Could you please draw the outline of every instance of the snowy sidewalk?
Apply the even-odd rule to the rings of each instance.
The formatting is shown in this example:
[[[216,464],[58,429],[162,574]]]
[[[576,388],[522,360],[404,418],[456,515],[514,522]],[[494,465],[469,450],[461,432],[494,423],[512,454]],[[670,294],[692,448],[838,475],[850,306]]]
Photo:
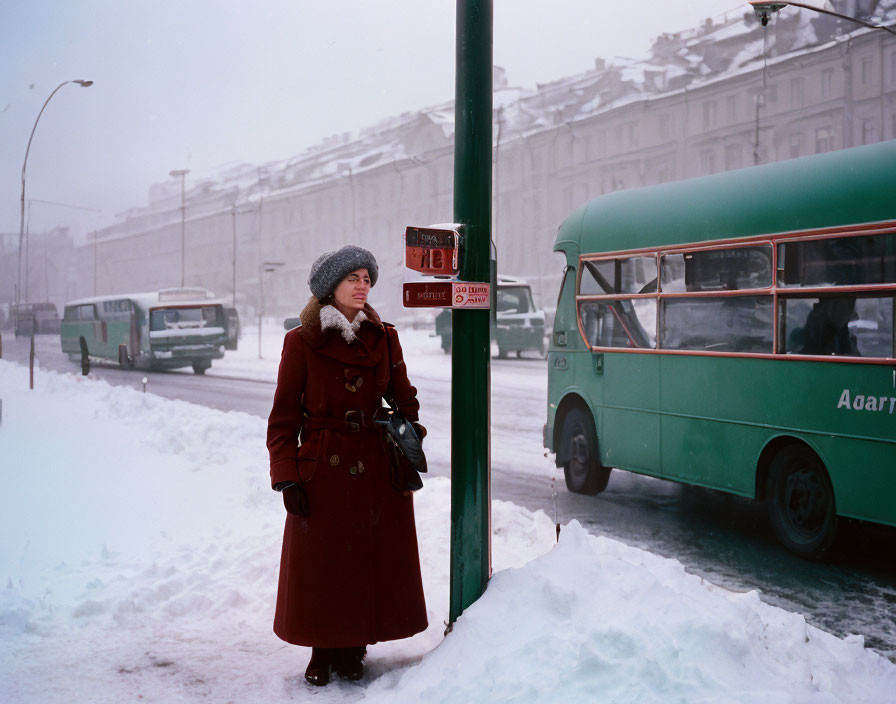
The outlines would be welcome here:
[[[896,665],[864,648],[861,637],[837,638],[807,625],[802,617],[762,603],[756,593],[734,594],[686,573],[679,563],[588,534],[575,523],[564,527],[558,546],[549,517],[498,501],[493,507],[495,575],[485,595],[462,616],[447,639],[442,637],[448,602],[449,483],[433,477],[415,499],[430,629],[409,640],[371,646],[365,678],[359,683],[335,682],[323,690],[310,687],[301,677],[309,651],[282,643],[270,632],[284,509],[269,488],[263,419],[239,413],[224,413],[69,374],[40,373],[33,393],[28,391],[27,369],[0,360],[0,460],[4,485],[0,506],[0,701],[21,704],[88,702],[286,702],[290,701],[489,702],[891,702],[896,688]]]

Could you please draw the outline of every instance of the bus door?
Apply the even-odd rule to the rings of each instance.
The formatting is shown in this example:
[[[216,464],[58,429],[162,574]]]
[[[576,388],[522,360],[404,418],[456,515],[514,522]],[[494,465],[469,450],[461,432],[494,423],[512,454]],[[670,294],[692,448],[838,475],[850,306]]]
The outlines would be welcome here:
[[[637,353],[656,348],[657,278],[656,256],[650,255],[584,262],[580,282],[580,296],[600,296],[590,300],[580,298],[579,310],[588,343],[603,350],[591,353],[595,380],[600,386],[600,394],[592,397],[599,416],[597,432],[603,464],[656,475],[660,466],[659,355]]]

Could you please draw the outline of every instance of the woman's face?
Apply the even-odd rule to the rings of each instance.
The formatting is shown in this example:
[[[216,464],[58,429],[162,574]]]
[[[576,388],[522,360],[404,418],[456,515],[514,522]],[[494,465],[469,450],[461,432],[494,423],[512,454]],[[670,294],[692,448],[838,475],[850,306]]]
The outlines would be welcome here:
[[[336,287],[333,294],[335,305],[349,320],[353,320],[356,315],[366,304],[371,286],[370,278],[366,268],[360,268],[349,273]]]

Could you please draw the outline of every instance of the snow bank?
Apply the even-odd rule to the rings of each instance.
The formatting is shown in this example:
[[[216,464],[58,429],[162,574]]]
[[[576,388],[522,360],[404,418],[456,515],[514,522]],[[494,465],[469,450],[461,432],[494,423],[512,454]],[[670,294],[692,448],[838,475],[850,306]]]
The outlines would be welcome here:
[[[0,458],[4,481],[0,510],[0,700],[21,703],[210,701],[214,702],[335,701],[651,701],[886,702],[896,687],[896,666],[864,648],[859,636],[841,640],[807,625],[801,617],[761,603],[756,593],[733,594],[685,573],[679,563],[587,534],[576,522],[566,527],[555,547],[553,525],[547,517],[501,501],[493,505],[495,575],[486,594],[463,615],[448,638],[442,639],[448,604],[449,483],[434,477],[415,498],[430,629],[414,638],[370,647],[367,676],[359,683],[335,682],[323,690],[313,689],[301,677],[309,650],[283,644],[271,632],[283,514],[278,496],[269,490],[263,419],[239,413],[225,413],[73,375],[41,372],[30,392],[25,368],[0,360]]]

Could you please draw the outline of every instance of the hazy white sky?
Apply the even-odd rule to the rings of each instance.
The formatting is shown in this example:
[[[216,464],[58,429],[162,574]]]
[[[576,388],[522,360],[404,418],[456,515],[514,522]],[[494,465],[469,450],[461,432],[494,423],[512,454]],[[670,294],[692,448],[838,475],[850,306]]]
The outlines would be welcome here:
[[[369,125],[381,118],[451,99],[454,92],[454,0],[253,0],[0,0],[0,232],[18,232],[22,161],[31,128],[46,97],[62,81],[81,78],[96,81],[90,89],[67,84],[54,97],[41,118],[28,159],[26,198],[101,210],[81,223],[88,228],[107,223],[115,212],[146,202],[148,185],[164,180],[171,169],[188,168],[201,175],[223,164],[241,161],[259,162],[289,157],[329,135]],[[655,35],[694,27],[706,17],[746,13],[748,5],[737,0],[643,0],[631,3],[606,0],[495,0],[495,63],[506,68],[511,85],[526,86],[589,69],[595,57],[643,56]],[[59,205],[32,203],[31,231],[80,218],[86,213]]]

